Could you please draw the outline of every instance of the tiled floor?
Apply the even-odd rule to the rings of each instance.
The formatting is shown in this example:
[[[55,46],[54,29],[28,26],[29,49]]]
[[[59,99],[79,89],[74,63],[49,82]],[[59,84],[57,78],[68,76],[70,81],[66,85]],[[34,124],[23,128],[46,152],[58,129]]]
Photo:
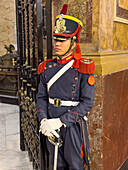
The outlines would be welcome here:
[[[0,103],[0,170],[33,170],[32,165],[29,161],[28,155],[27,152],[20,151],[20,142],[19,127],[19,108],[17,105],[13,105]]]

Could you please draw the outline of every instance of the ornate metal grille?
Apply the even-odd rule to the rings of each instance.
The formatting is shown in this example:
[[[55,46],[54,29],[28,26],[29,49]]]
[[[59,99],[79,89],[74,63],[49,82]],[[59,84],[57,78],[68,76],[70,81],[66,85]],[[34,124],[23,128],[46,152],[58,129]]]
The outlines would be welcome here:
[[[44,58],[44,47],[43,38],[47,43],[45,51],[47,51],[47,59],[52,57],[52,28],[51,5],[51,0],[47,0],[46,2],[42,4],[42,0],[16,0],[16,9],[17,31],[18,58],[17,62],[18,70],[18,85],[20,113],[20,147],[22,151],[27,150],[29,154],[30,159],[33,163],[33,169],[50,169],[49,157],[45,148],[44,147],[45,143],[43,137],[39,133],[39,125],[37,117],[36,108],[36,96],[39,79],[37,73],[38,63],[42,62]]]

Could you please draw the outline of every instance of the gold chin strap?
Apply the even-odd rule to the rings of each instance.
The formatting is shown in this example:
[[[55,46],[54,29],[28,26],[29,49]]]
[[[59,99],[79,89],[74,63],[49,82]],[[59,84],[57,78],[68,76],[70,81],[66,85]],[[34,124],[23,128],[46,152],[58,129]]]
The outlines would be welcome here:
[[[74,42],[76,38],[74,35],[73,37],[69,38],[71,39],[71,43],[69,48],[65,54],[61,55],[62,57],[68,55],[68,54],[71,49]],[[61,59],[61,57],[59,55],[58,57]]]

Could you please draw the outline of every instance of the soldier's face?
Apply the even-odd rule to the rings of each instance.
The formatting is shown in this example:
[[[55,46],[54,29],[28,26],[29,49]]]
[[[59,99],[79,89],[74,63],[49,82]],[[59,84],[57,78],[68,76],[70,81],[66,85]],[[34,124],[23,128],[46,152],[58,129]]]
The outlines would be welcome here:
[[[60,40],[54,40],[54,44],[55,54],[61,57],[61,56],[65,57],[63,55],[69,50],[71,43],[71,39],[67,39],[69,40],[62,40],[64,41]],[[71,52],[74,47],[73,45],[71,49],[68,53],[72,53]]]

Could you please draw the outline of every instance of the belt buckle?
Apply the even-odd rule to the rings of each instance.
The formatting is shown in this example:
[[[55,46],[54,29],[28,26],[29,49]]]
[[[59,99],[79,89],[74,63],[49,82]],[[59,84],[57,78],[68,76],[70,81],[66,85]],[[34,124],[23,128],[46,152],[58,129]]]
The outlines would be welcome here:
[[[54,106],[56,107],[60,107],[61,105],[61,99],[57,98],[54,98]]]

